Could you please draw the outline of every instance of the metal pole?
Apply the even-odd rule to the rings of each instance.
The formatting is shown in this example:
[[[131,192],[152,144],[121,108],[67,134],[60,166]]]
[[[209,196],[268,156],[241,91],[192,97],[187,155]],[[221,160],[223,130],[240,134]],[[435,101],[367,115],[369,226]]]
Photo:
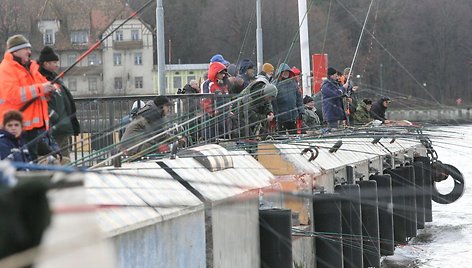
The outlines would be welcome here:
[[[307,7],[306,0],[298,0],[299,23],[300,27],[300,41],[301,63],[301,69],[302,81],[303,95],[307,95],[311,96],[311,89],[310,70],[310,60],[309,43],[308,30],[307,11]]]
[[[158,83],[158,91],[160,95],[166,95],[166,86],[165,63],[165,50],[164,27],[164,11],[162,3],[162,0],[157,0],[156,11],[156,31],[157,53],[157,61]]]
[[[256,0],[256,10],[257,24],[256,33],[257,53],[257,73],[261,72],[263,63],[263,38],[262,34],[261,17],[261,0]]]

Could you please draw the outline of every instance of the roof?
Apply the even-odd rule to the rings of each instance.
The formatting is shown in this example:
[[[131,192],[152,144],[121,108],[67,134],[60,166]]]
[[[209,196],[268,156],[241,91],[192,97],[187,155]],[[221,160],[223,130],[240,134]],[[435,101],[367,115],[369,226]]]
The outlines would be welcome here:
[[[203,203],[159,166],[155,160],[144,162],[125,163],[120,169],[112,168],[102,169],[103,173],[97,174],[93,173],[86,173],[85,177],[88,203],[98,205],[107,205],[108,209],[100,209],[97,215],[101,229],[111,236],[143,227],[172,218],[198,211],[203,209]],[[212,172],[207,169],[195,159],[191,158],[164,159],[163,162],[198,191],[207,199],[215,203],[270,185],[273,175],[245,151],[225,152],[233,159],[234,167]],[[108,170],[114,174],[104,173]]]

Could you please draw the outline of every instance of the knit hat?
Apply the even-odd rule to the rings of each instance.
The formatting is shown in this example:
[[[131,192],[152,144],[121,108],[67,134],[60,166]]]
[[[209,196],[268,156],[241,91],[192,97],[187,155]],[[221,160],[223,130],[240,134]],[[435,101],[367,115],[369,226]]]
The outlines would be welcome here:
[[[344,69],[343,73],[344,75],[348,75],[350,71],[350,68],[348,67]]]
[[[372,105],[372,100],[370,99],[363,99],[362,101],[367,105]]]
[[[224,57],[220,54],[216,54],[210,59],[210,63],[217,62],[219,62],[225,65],[226,66],[227,66],[231,63],[224,59]]]
[[[331,67],[329,67],[327,71],[327,73],[328,77],[337,73],[337,70]]]
[[[254,63],[249,59],[242,59],[240,63],[239,64],[239,73],[240,75],[245,74],[248,69],[253,69],[254,67]]]
[[[13,35],[15,36],[11,36],[7,41],[7,50],[11,53],[12,53],[21,49],[26,48],[31,48],[31,45],[27,39],[22,35]]]
[[[52,61],[59,61],[59,57],[58,56],[51,47],[47,46],[46,46],[41,50],[38,62],[41,63]]]
[[[303,100],[303,103],[306,104],[313,101],[315,100],[310,96],[306,95]]]
[[[161,95],[159,96],[158,96],[153,100],[154,104],[158,107],[161,107],[167,104],[171,104],[170,100],[166,97]]]
[[[274,70],[274,66],[272,64],[268,63],[264,63],[262,67],[262,71],[266,73],[266,74],[269,73],[273,72]]]

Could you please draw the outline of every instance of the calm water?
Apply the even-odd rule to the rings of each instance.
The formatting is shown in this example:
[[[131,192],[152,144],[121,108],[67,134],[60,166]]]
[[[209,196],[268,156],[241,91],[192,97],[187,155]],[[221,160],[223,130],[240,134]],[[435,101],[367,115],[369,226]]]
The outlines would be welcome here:
[[[449,267],[472,267],[472,192],[470,188],[472,181],[472,166],[471,162],[472,150],[472,125],[463,125],[465,126],[445,127],[438,128],[436,134],[444,137],[433,139],[433,146],[438,153],[439,158],[442,162],[454,165],[461,171],[465,178],[466,190],[463,196],[453,204],[443,205],[433,202],[433,223],[427,223],[426,229],[419,231],[419,236],[408,245],[395,249],[395,256],[388,257],[384,261],[384,267],[416,267],[427,268],[438,267],[442,268]],[[453,185],[452,180],[448,179],[446,182],[442,182],[438,187],[440,191],[446,193]]]

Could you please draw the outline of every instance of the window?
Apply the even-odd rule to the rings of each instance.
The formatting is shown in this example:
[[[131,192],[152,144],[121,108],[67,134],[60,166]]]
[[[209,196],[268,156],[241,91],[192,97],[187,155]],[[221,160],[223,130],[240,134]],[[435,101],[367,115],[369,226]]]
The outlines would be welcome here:
[[[117,90],[121,90],[123,87],[123,82],[121,77],[115,77],[114,80],[114,88]]]
[[[115,33],[115,41],[123,41],[123,31],[119,30],[118,29]]]
[[[135,77],[135,88],[143,88],[143,77]]]
[[[87,31],[75,31],[71,32],[71,43],[74,44],[87,44],[88,42],[88,35]]]
[[[140,52],[138,52],[134,54],[134,64],[136,65],[140,65],[144,64],[142,62],[142,53]]]
[[[97,91],[98,87],[97,86],[97,78],[95,77],[90,77],[92,78],[88,78],[88,83],[89,91]]]
[[[182,86],[182,78],[179,76],[177,76],[173,78],[173,88],[181,88]]]
[[[114,65],[121,65],[122,63],[122,54],[120,53],[114,53],[113,56],[114,61]]]
[[[77,80],[74,78],[69,78],[68,81],[68,89],[71,91],[77,91]]]
[[[44,43],[45,45],[49,45],[54,44],[54,33],[52,29],[46,29],[45,33],[44,34]]]
[[[67,57],[67,62],[68,66],[70,66],[74,63],[75,63],[77,57],[76,54],[69,54]]]
[[[141,39],[140,36],[139,30],[131,30],[131,39],[134,40],[139,40]]]
[[[88,65],[95,65],[99,64],[98,62],[98,58],[96,53],[91,53],[93,54],[89,54],[88,57]]]
[[[187,79],[187,83],[188,83],[192,80],[196,80],[196,77],[194,76],[188,76]]]

